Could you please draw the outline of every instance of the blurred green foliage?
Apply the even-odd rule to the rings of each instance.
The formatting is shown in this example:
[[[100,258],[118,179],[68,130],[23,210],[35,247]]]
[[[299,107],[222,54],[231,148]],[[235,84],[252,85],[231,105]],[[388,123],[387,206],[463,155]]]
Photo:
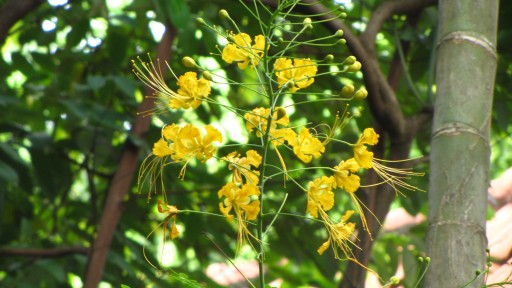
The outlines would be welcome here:
[[[0,191],[0,246],[11,248],[54,248],[76,246],[89,247],[96,233],[107,191],[141,99],[142,84],[131,74],[131,59],[155,54],[163,24],[168,18],[177,29],[170,64],[178,75],[187,70],[180,64],[183,55],[206,61],[218,42],[215,33],[197,26],[195,17],[230,28],[217,14],[218,9],[227,9],[244,32],[253,35],[259,33],[258,26],[237,1],[210,1],[201,6],[192,1],[101,1],[77,0],[61,5],[44,4],[17,23],[12,29],[2,48],[0,60]],[[236,232],[223,220],[195,214],[178,216],[178,224],[182,232],[179,238],[165,246],[164,263],[176,273],[160,273],[147,262],[142,253],[143,245],[152,264],[161,261],[162,229],[147,237],[162,220],[153,202],[148,203],[147,195],[138,193],[134,182],[109,253],[103,280],[115,287],[125,284],[131,287],[180,285],[194,279],[211,287],[218,286],[204,274],[207,266],[215,262],[227,262],[204,233],[230,256],[234,255]],[[334,260],[331,253],[318,256],[315,249],[326,239],[322,226],[300,218],[282,217],[275,224],[267,253],[268,279],[283,278],[285,287],[313,286],[332,287],[346,263]],[[411,41],[405,60],[411,81],[403,77],[397,92],[404,112],[412,114],[433,99],[429,91],[436,26],[436,8],[432,7],[423,12],[416,25],[411,25],[405,16],[396,17],[385,25],[378,37],[377,50],[382,69],[387,72],[398,41]],[[502,0],[500,12],[499,56],[492,135],[493,153],[492,175],[496,176],[512,164],[511,146],[512,80],[512,22],[507,21],[507,13],[512,12],[512,3]],[[0,257],[0,281],[3,287],[15,287],[16,283],[23,283],[23,287],[42,287],[79,286],[88,260],[82,253],[54,258],[14,256]],[[173,166],[165,171],[169,201],[182,209],[218,212],[217,190],[224,184],[224,167],[192,166],[188,170],[185,182],[177,179],[179,167]],[[425,225],[421,225],[404,234],[388,233],[377,238],[371,265],[385,280],[394,275],[400,261],[405,265],[405,287],[413,287],[418,267],[416,257],[424,253]],[[368,20],[379,1],[354,1],[347,6],[349,17],[346,21],[355,31]],[[255,94],[234,85],[227,90],[218,88],[211,94],[240,107],[255,106]],[[292,119],[297,123],[332,123],[333,115],[328,114],[320,102],[295,107],[309,119]],[[360,73],[351,78],[317,78],[313,90],[336,94],[346,83],[362,83]],[[402,205],[412,214],[427,213],[427,193],[416,192],[400,198],[395,205]],[[324,49],[310,48],[297,52],[319,60],[331,52],[340,60],[349,55],[349,51],[338,46]],[[290,188],[286,213],[304,213],[307,202],[302,194]],[[251,81],[252,75],[220,62],[214,54],[209,60],[232,79]],[[369,110],[361,103],[360,127],[350,125],[342,132],[355,139],[360,129],[373,125]],[[206,105],[197,110],[198,121],[208,122],[226,117],[219,108]],[[143,148],[141,159],[149,152],[153,142],[160,137],[160,125],[154,125],[145,139],[131,142]],[[429,154],[429,130],[416,138],[413,156]],[[343,153],[339,146],[331,145],[320,165],[333,166]],[[275,200],[270,206],[278,208],[283,198],[282,180],[278,179],[268,183]],[[190,115],[178,112],[161,115],[154,123],[168,123]],[[414,184],[427,191],[428,174]],[[319,26],[314,32],[317,37],[331,33]],[[428,163],[419,163],[415,170],[428,172]],[[336,202],[350,205],[345,198]],[[170,86],[176,81],[169,77]]]

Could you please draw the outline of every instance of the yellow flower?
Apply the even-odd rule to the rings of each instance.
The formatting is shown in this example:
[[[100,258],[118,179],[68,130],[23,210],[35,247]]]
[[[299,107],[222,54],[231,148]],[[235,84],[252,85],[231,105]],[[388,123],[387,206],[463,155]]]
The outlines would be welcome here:
[[[313,157],[319,158],[325,150],[322,142],[315,137],[310,133],[308,128],[302,127],[301,131],[300,131],[298,136],[294,139],[290,139],[289,143],[293,148],[293,150],[297,157],[305,163],[309,163]]]
[[[163,76],[159,61],[157,67],[152,63],[146,63],[139,59],[142,67],[140,67],[133,61],[133,70],[135,74],[142,82],[153,90],[155,96],[163,98],[167,103],[168,107],[175,109],[184,108],[182,109],[196,108],[200,105],[201,101],[209,95],[211,91],[210,82],[205,79],[197,79],[197,74],[193,72],[188,72],[179,77],[177,84],[180,87],[177,92],[168,87]],[[156,108],[142,113],[149,115],[160,110]]]
[[[334,189],[338,187],[350,193],[354,193],[358,189],[360,185],[360,177],[354,173],[360,168],[358,164],[353,157],[345,161],[341,161],[337,166],[333,167],[335,171],[334,176],[335,181],[333,185]]]
[[[248,229],[246,223],[247,220],[255,220],[259,214],[260,208],[260,201],[256,199],[260,194],[258,186],[251,184],[244,184],[241,188],[233,182],[229,182],[219,190],[218,195],[219,198],[223,198],[221,203],[219,203],[219,208],[222,213],[227,219],[229,221],[233,220],[234,216],[230,213],[232,209],[236,217],[238,226],[237,251],[239,251],[244,241],[250,237],[255,238]]]
[[[222,142],[222,134],[217,129],[210,125],[205,126],[205,133],[201,133],[199,129],[189,123],[180,128],[174,143],[176,152],[173,158],[176,161],[186,161],[187,164],[194,157],[203,162],[204,162],[212,157],[217,150],[216,143]]]
[[[379,135],[375,132],[373,128],[366,128],[353,148],[354,153],[354,157],[358,164],[363,168],[367,169],[372,168],[373,152],[368,151],[366,145],[374,145],[378,143]]]
[[[235,151],[220,159],[229,162],[228,168],[233,171],[232,182],[238,184],[242,184],[242,175],[245,179],[245,182],[251,184],[257,185],[259,181],[259,171],[254,171],[250,168],[252,167],[258,168],[262,161],[262,157],[254,150],[250,150],[246,152],[247,157],[239,157],[242,156]]]
[[[185,74],[179,77],[177,84],[180,88],[178,90],[180,97],[171,98],[168,104],[170,108],[175,109],[183,108],[184,109],[193,108],[197,108],[201,103],[203,98],[207,98],[211,91],[211,87],[209,81],[203,78],[198,80],[196,72],[186,72]]]
[[[339,223],[335,224],[331,222],[330,217],[325,224],[328,231],[329,236],[328,240],[324,243],[318,248],[317,252],[321,255],[332,245],[335,258],[340,259],[338,252],[338,248],[340,248],[344,254],[346,258],[357,262],[357,260],[353,259],[352,254],[350,248],[347,243],[351,243],[350,238],[353,233],[355,229],[355,223],[349,222],[347,221],[355,211],[349,210],[345,214],[341,219]]]
[[[172,148],[167,141],[163,139],[159,139],[154,145],[152,151],[153,155],[157,156],[163,158],[161,157],[169,156],[175,153],[174,149],[172,149]]]
[[[251,184],[246,184],[239,188],[234,182],[229,182],[219,190],[218,195],[221,199],[224,195],[224,200],[219,205],[221,212],[225,215],[228,220],[232,220],[234,216],[230,214],[232,208],[239,221],[246,220],[255,220],[257,217],[260,209],[259,200],[252,200],[252,196],[259,196],[260,192],[258,186]]]
[[[332,191],[332,185],[334,181],[333,177],[322,176],[321,178],[318,178],[311,182],[309,182],[309,189],[307,193],[308,196],[307,213],[318,219],[318,210],[327,211],[331,209],[334,205],[334,194]]]
[[[166,233],[165,230],[167,226],[168,221],[172,219],[173,221],[171,225],[171,229],[170,236],[173,241],[179,234],[179,232],[176,226],[176,216],[178,212],[178,210],[176,206],[165,204],[160,200],[158,200],[158,211],[161,213],[166,213],[167,215],[165,219],[163,224],[164,230],[164,238]]]
[[[251,38],[248,34],[244,33],[240,33],[233,36],[234,43],[230,43],[223,48],[222,55],[222,59],[228,63],[237,62],[237,64],[240,69],[244,69],[250,65],[251,69],[255,67],[263,56],[265,52],[265,38],[261,35],[257,35],[254,39],[254,45],[251,46],[252,42]]]
[[[256,136],[261,137],[266,132],[268,123],[268,119],[270,112],[269,108],[258,107],[247,113],[243,116],[246,120],[246,128],[251,132],[256,128]],[[284,109],[277,106],[274,112],[273,112],[270,130],[271,133],[277,129],[277,125],[283,126],[287,126],[290,121]]]
[[[155,143],[153,149],[153,155],[161,158],[169,155],[175,162],[186,161],[178,177],[182,179],[185,175],[186,167],[189,161],[195,158],[203,162],[213,157],[214,154],[217,150],[216,144],[223,141],[222,135],[217,129],[210,125],[205,125],[205,133],[201,133],[199,129],[191,124],[187,124],[183,126],[173,124],[165,126],[162,132],[162,138]],[[150,167],[144,166],[142,167],[144,172]],[[139,172],[139,177],[141,176]]]
[[[314,81],[314,77],[317,72],[317,64],[307,58],[305,59],[294,59],[292,64],[292,59],[282,58],[278,58],[275,63],[274,67],[276,71],[277,81],[279,84],[279,88],[291,81],[293,84],[288,90],[293,93],[300,89],[305,88],[311,85]]]

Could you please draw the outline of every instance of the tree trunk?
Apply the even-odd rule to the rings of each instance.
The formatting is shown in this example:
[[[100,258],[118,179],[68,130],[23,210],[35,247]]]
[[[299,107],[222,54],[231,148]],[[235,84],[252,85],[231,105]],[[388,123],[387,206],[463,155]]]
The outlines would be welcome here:
[[[475,277],[476,273],[485,269],[487,243],[485,233],[486,207],[490,150],[489,141],[492,99],[497,61],[495,48],[497,31],[498,0],[441,0],[439,4],[439,34],[437,66],[436,71],[437,95],[434,108],[434,118],[431,151],[429,205],[429,228],[427,241],[428,253],[432,261],[427,274],[426,287],[481,287],[484,283],[484,275],[480,275],[476,280],[467,286]]]
[[[139,157],[139,148],[127,141],[119,163],[119,168],[116,172],[109,188],[106,202],[100,222],[97,234],[92,245],[85,274],[85,282],[84,287],[89,288],[93,288],[98,287],[102,277],[105,266],[110,245],[118,223],[121,218],[124,199],[130,188],[133,176],[135,174]],[[166,27],[166,31],[159,45],[156,59],[163,61],[167,61],[170,56],[172,43],[176,35],[176,30],[170,23]],[[135,136],[141,138],[147,133],[150,127],[150,118],[140,114],[136,118],[130,133]],[[139,112],[149,111],[154,105],[154,99],[147,97],[143,101],[139,106]],[[145,95],[151,95],[153,92],[149,87],[145,87]],[[165,69],[162,73],[165,75]]]

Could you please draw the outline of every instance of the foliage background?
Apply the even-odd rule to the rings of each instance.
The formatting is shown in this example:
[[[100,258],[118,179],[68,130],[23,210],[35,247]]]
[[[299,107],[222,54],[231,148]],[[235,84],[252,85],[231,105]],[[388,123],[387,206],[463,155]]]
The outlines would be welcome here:
[[[193,1],[132,1],[77,0],[68,2],[44,2],[13,25],[3,43],[0,61],[0,211],[0,280],[7,288],[21,282],[26,287],[80,286],[86,270],[88,248],[94,240],[107,195],[124,149],[134,146],[142,150],[141,159],[149,152],[152,144],[160,135],[160,125],[184,118],[202,122],[220,121],[227,128],[231,119],[215,106],[201,106],[196,116],[179,112],[159,115],[143,139],[129,134],[144,94],[140,83],[131,72],[131,59],[155,55],[164,25],[171,25],[176,31],[169,61],[177,75],[186,72],[180,61],[183,56],[191,56],[212,65],[232,79],[251,80],[251,74],[221,63],[218,56],[207,57],[218,43],[216,35],[196,24],[195,17],[202,17],[209,23],[227,25],[217,15],[218,9],[227,9],[247,34],[258,34],[258,28],[237,1],[218,0],[199,5]],[[147,263],[141,251],[144,244],[151,262],[157,263],[162,243],[161,230],[146,238],[161,221],[153,201],[148,203],[146,194],[137,193],[134,177],[131,190],[126,196],[121,220],[114,234],[103,276],[103,285],[140,287],[146,285],[162,286],[180,280],[170,274],[161,274]],[[435,55],[436,7],[429,7],[412,23],[404,16],[395,16],[385,24],[377,37],[376,48],[380,69],[389,71],[400,40],[410,43],[401,60],[407,72],[400,79],[396,94],[405,115],[412,115],[432,103],[432,60]],[[330,255],[318,256],[315,249],[324,241],[323,228],[296,218],[282,217],[276,223],[268,254],[269,278],[283,278],[288,288],[303,285],[331,287],[346,263],[334,260]],[[226,261],[203,233],[208,234],[229,256],[234,254],[235,231],[223,220],[193,214],[177,217],[183,236],[166,246],[165,266],[213,287],[217,286],[204,274],[209,263]],[[512,23],[506,20],[512,11],[512,3],[501,0],[498,47],[499,59],[493,117],[491,178],[512,166],[511,143],[512,80]],[[393,276],[401,256],[406,270],[405,286],[410,287],[414,283],[417,266],[416,256],[424,254],[426,223],[406,233],[389,233],[380,235],[372,252],[371,265],[385,279]],[[223,167],[205,167],[190,167],[185,181],[176,180],[179,167],[169,167],[168,177],[170,201],[186,208],[217,212],[217,189],[223,185]],[[348,18],[346,22],[355,34],[360,33],[383,0],[347,1]],[[241,88],[217,86],[212,94],[237,106],[252,107],[257,101],[252,93]],[[427,213],[427,194],[416,192],[394,201],[393,207],[403,206],[412,214]],[[319,78],[313,90],[336,93],[345,84],[361,80],[362,75],[357,74],[350,78],[342,78],[337,81]],[[298,105],[298,110],[309,118],[295,121],[330,122],[331,116],[320,105]],[[348,126],[343,132],[354,138],[361,129],[375,124],[367,106],[361,102],[359,124]],[[428,155],[430,131],[426,126],[414,140],[413,156]],[[314,49],[298,51],[317,59],[333,52],[340,59],[349,55],[348,49],[338,47],[319,50]],[[289,188],[287,212],[305,212],[305,198]],[[343,152],[333,144],[323,164],[331,166]],[[280,181],[276,180],[274,193],[277,206],[281,200]],[[242,131],[232,130],[230,142],[248,136]],[[420,161],[414,169],[428,173],[428,163]],[[414,183],[427,191],[428,175]],[[330,35],[326,29],[316,25],[315,36]],[[5,8],[10,1],[4,1],[0,7]],[[241,258],[253,256],[242,253]],[[337,203],[348,203],[346,198]]]

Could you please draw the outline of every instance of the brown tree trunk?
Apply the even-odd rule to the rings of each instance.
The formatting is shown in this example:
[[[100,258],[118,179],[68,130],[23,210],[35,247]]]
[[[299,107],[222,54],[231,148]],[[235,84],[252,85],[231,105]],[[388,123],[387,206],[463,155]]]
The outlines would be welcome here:
[[[110,185],[106,202],[100,222],[97,236],[92,245],[88,261],[85,277],[85,288],[96,288],[101,280],[110,244],[121,216],[125,195],[129,191],[139,158],[139,148],[128,140],[125,144],[125,148],[120,159],[119,168],[116,172]],[[168,24],[164,35],[158,48],[157,58],[163,61],[167,61],[170,56],[172,43],[176,35],[175,28]],[[136,118],[134,124],[130,133],[135,136],[141,138],[148,132],[150,125],[150,117],[145,117],[140,113]],[[139,107],[138,111],[141,112],[151,110],[154,104],[154,100],[150,98],[145,98]],[[153,91],[149,88],[145,88],[145,95],[151,95]]]

